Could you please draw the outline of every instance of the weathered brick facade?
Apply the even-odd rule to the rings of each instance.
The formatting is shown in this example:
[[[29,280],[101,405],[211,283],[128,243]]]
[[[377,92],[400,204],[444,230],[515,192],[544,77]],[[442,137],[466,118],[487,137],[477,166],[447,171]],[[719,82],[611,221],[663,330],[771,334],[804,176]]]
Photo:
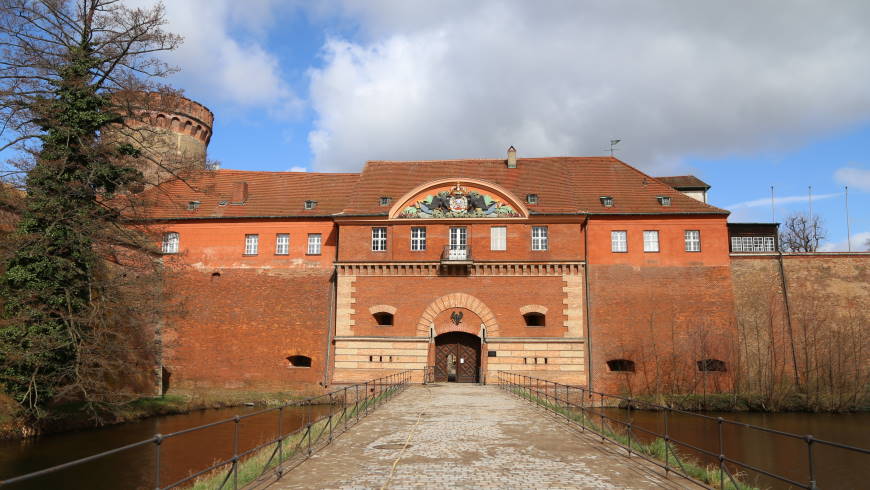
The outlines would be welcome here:
[[[777,288],[771,258],[729,256],[727,212],[690,198],[612,158],[520,159],[514,169],[497,160],[433,162],[370,162],[361,174],[324,174],[221,171],[202,176],[203,184],[170,187],[171,202],[159,201],[154,216],[159,232],[178,233],[179,253],[166,258],[184,271],[174,283],[185,308],[165,318],[163,364],[172,374],[171,385],[194,388],[317,389],[321,385],[359,381],[406,369],[415,370],[417,380],[434,365],[436,378],[464,380],[493,377],[498,370],[515,371],[610,392],[709,392],[729,389],[734,381],[737,327],[752,302]],[[845,298],[866,305],[867,256],[856,256],[853,262],[785,260],[791,283],[822,283],[826,300]],[[257,253],[246,253],[245,243],[257,235]],[[295,355],[310,358],[310,366],[293,366]],[[470,352],[444,340],[464,338]],[[319,237],[313,254],[311,236]]]

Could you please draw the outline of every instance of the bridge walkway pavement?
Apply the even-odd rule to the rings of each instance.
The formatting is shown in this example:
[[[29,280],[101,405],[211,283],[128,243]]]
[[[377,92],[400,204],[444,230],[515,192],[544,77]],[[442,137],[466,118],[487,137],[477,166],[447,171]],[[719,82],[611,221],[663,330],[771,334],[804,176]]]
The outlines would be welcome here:
[[[628,457],[624,451],[589,434],[581,432],[557,417],[494,386],[444,383],[432,385],[413,385],[364,419],[356,426],[271,485],[271,489],[322,488],[360,489],[377,488],[405,489],[412,488],[686,488],[691,482],[675,476],[666,479],[662,470],[636,457]],[[409,446],[401,450],[406,440]]]

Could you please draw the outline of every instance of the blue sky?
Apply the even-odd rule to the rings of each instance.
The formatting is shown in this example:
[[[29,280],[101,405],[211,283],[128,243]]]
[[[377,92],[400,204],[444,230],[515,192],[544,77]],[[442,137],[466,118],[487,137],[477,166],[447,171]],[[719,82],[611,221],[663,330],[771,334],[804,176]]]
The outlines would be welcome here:
[[[848,184],[853,251],[870,239],[870,29],[870,2],[845,0],[829,2],[794,1],[784,10],[779,0],[720,2],[626,0],[617,2],[570,0],[518,1],[326,0],[311,2],[280,0],[167,0],[168,29],[186,37],[184,46],[166,58],[183,70],[168,81],[213,110],[217,119],[208,155],[226,168],[258,170],[359,171],[367,160],[502,157],[510,144],[516,146],[520,156],[602,155],[613,137],[621,139],[616,156],[655,176],[692,173],[712,185],[711,203],[733,210],[733,221],[770,221],[770,186],[775,185],[777,219],[807,208],[807,186],[813,186],[815,213],[823,217],[830,233],[826,249],[845,250],[847,237],[842,187]],[[126,0],[129,5],[147,5],[155,0]]]

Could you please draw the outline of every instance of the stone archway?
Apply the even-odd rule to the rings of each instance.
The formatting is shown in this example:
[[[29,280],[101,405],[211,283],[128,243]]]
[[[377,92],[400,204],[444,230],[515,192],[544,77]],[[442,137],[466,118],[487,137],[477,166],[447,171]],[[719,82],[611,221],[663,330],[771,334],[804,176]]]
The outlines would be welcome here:
[[[495,337],[499,336],[499,326],[494,314],[483,302],[471,295],[464,293],[452,293],[438,298],[428,305],[418,321],[417,328],[417,336],[424,337],[429,336],[429,332],[430,326],[434,324],[436,317],[445,310],[452,308],[459,308],[466,309],[474,313],[479,317],[482,324],[486,327],[487,335]]]

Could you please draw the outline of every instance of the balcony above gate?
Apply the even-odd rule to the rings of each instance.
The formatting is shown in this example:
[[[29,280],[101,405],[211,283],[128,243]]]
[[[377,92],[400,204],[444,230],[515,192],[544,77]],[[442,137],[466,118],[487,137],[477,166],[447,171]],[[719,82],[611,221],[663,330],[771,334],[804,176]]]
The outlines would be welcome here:
[[[473,264],[472,253],[470,246],[463,248],[452,248],[449,246],[445,246],[440,260],[442,264],[461,265]]]

